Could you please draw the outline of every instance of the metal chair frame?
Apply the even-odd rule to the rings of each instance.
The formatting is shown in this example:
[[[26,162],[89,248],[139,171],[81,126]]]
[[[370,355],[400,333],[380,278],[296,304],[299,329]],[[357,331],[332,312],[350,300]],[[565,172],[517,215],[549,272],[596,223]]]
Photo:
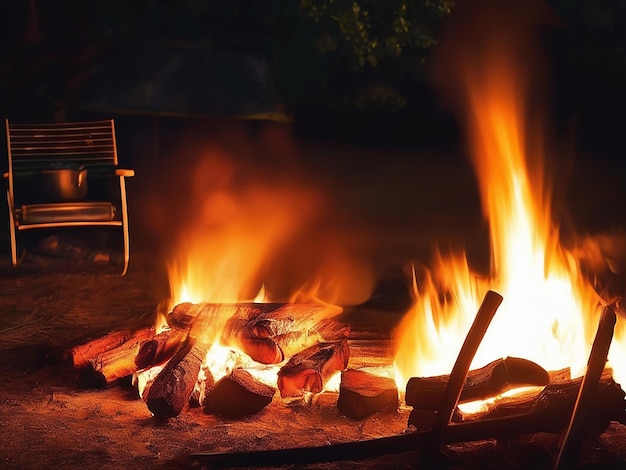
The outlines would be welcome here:
[[[18,255],[18,239],[21,232],[38,229],[80,227],[118,227],[122,230],[124,260],[122,274],[126,274],[130,256],[127,200],[125,178],[134,176],[134,170],[118,168],[118,156],[114,120],[109,120],[63,123],[29,124],[15,124],[6,119],[6,135],[8,155],[8,172],[3,175],[8,181],[7,197],[9,217],[12,265],[17,266],[20,261]],[[115,188],[110,195],[89,196],[85,201],[44,200],[30,201],[20,196],[20,191],[28,191],[20,186],[19,175],[32,174],[64,165],[81,166]]]

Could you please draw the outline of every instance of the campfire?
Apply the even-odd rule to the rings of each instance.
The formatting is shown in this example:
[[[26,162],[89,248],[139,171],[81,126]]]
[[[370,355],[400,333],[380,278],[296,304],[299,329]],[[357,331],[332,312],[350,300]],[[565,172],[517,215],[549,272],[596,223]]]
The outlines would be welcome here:
[[[131,375],[149,412],[158,418],[172,418],[196,408],[227,417],[253,416],[274,400],[308,400],[325,390],[336,390],[338,411],[358,421],[386,408],[411,407],[406,434],[370,441],[341,444],[326,452],[320,447],[248,454],[198,454],[199,460],[246,465],[286,461],[319,461],[334,455],[352,458],[456,442],[540,432],[564,434],[558,465],[570,464],[586,429],[604,430],[610,421],[626,422],[624,393],[620,385],[626,378],[625,347],[621,314],[613,299],[603,297],[585,274],[574,246],[564,246],[552,217],[550,177],[544,164],[551,154],[542,144],[538,115],[529,123],[525,91],[533,85],[527,65],[516,60],[528,52],[527,45],[502,32],[502,40],[477,39],[480,55],[469,41],[457,43],[455,56],[442,65],[450,89],[461,93],[475,172],[479,183],[483,212],[490,228],[491,268],[488,273],[474,272],[464,253],[436,253],[434,266],[427,270],[412,269],[414,304],[396,328],[393,370],[396,377],[350,366],[351,326],[342,320],[341,301],[328,295],[331,290],[323,280],[339,265],[318,272],[315,280],[290,292],[289,298],[276,301],[259,277],[277,250],[304,226],[318,207],[314,194],[273,184],[271,192],[261,185],[232,194],[233,176],[223,166],[225,181],[215,176],[210,193],[204,193],[205,181],[197,181],[202,217],[181,235],[170,269],[172,299],[153,327],[135,331],[118,331],[72,349],[73,364],[102,387]],[[210,168],[221,168],[213,159]]]

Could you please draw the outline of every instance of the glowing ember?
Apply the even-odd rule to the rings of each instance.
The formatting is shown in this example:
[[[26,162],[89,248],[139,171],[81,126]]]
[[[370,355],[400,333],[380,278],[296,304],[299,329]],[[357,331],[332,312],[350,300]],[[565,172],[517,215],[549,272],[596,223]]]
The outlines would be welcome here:
[[[505,21],[491,18],[486,21],[497,29],[497,36],[478,37],[473,46],[468,38],[455,37],[456,56],[446,64],[445,74],[458,78],[453,85],[461,89],[466,106],[464,110],[475,172],[478,178],[483,212],[489,223],[493,266],[487,278],[472,272],[463,254],[446,258],[438,253],[433,268],[419,284],[415,282],[416,301],[398,329],[398,347],[395,363],[400,388],[412,376],[425,376],[449,373],[485,292],[490,289],[502,294],[504,300],[477,353],[472,367],[480,367],[499,357],[514,356],[527,358],[551,370],[572,367],[573,376],[583,374],[600,313],[600,299],[581,273],[577,259],[559,243],[559,230],[551,223],[550,188],[545,186],[541,134],[536,133],[528,140],[537,127],[527,125],[532,82],[528,76],[534,65],[521,62],[527,50],[517,43],[519,38],[528,34],[506,30],[512,26]],[[620,352],[620,331],[617,327],[611,358]],[[618,364],[613,362],[614,375],[619,382]],[[485,30],[483,23],[471,33]],[[539,123],[535,116],[532,123]]]

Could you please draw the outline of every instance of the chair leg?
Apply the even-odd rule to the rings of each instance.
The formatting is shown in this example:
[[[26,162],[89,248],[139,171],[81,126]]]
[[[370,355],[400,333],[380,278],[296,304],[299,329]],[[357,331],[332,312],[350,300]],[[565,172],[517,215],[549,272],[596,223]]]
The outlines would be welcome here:
[[[122,223],[123,239],[124,261],[123,270],[121,274],[123,277],[126,273],[128,268],[130,253],[129,244],[129,236],[128,217],[126,195],[125,180],[124,176],[120,176],[121,207],[122,211]]]
[[[17,250],[16,229],[13,208],[11,202],[10,194],[7,191],[7,195],[9,214],[10,242],[11,242],[11,256],[12,266],[16,267],[18,263],[17,254]]]

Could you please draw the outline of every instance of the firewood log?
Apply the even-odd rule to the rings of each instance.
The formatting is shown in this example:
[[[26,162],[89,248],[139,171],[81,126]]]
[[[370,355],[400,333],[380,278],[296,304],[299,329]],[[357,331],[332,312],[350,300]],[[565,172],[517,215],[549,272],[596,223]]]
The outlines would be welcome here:
[[[207,331],[207,325],[214,325],[219,332],[224,321],[223,310],[211,304],[190,304],[186,310],[194,313],[187,338],[184,345],[177,352],[166,364],[159,374],[145,388],[142,396],[150,411],[157,417],[177,417],[188,403],[197,381],[200,370],[207,353],[217,336],[214,331]]]
[[[322,304],[289,303],[285,304],[268,304],[274,306],[262,310],[259,315],[253,315],[253,310],[248,310],[245,316],[233,317],[229,330],[225,330],[222,340],[224,344],[235,344],[257,361],[266,364],[281,363],[285,357],[290,357],[303,349],[316,343],[340,340],[348,336],[349,332],[349,326],[330,321],[326,318],[336,315],[341,312],[341,308]],[[276,353],[274,357],[268,354],[260,357],[256,350],[248,346],[255,345],[256,341],[251,341],[252,338],[263,338],[276,344]]]
[[[97,386],[104,387],[121,378],[127,377],[138,371],[138,367],[135,363],[135,359],[143,343],[153,338],[156,332],[153,327],[137,330],[127,341],[120,345],[101,354],[90,360],[90,369],[82,375],[81,380],[89,382],[88,376],[91,377],[91,381]]]
[[[139,370],[158,365],[163,363],[170,359],[177,351],[185,340],[186,334],[179,330],[166,330],[156,335],[151,339],[142,343],[138,352],[135,358],[135,364]]]
[[[233,318],[244,319],[248,319],[256,317],[262,313],[263,309],[275,308],[277,304],[247,303],[212,303],[204,302],[195,304],[190,302],[185,302],[175,306],[166,316],[166,321],[171,328],[175,328],[187,330],[194,324],[201,328],[206,328],[208,331],[215,328],[213,321],[216,316],[227,320]],[[213,315],[198,315],[202,312],[207,310],[213,312]]]
[[[286,303],[284,304],[277,304],[281,307],[263,311],[258,317],[249,319],[253,324],[252,328],[254,336],[271,337],[277,337],[295,331],[313,331],[318,324],[341,313],[342,309],[336,306],[313,303]]]
[[[398,406],[398,390],[394,380],[392,378],[375,375],[362,370],[352,369],[341,372],[341,381],[338,400],[337,401],[337,408],[347,417],[360,420],[386,408],[395,411]]]
[[[510,357],[494,361],[479,369],[469,371],[466,381],[461,392],[460,403],[482,399],[497,395],[509,389],[527,385],[534,385],[543,386],[548,384],[550,379],[547,371],[535,363],[529,360]],[[449,376],[413,377],[409,379],[406,386],[405,401],[407,405],[412,406],[416,409],[427,410],[435,410],[439,407]]]
[[[85,367],[89,365],[91,360],[100,354],[117,347],[129,340],[133,334],[133,330],[127,329],[128,330],[114,331],[83,344],[78,345],[73,347],[69,353],[71,357],[74,368]]]
[[[499,398],[495,403],[486,405],[483,410],[469,415],[461,413],[463,422],[484,422],[501,420],[520,415],[525,416],[542,416],[546,423],[536,423],[537,427],[534,431],[559,432],[568,423],[578,394],[582,378],[548,385],[539,393]],[[594,408],[594,415],[590,426],[600,430],[605,429],[609,421],[613,420],[622,422],[626,422],[626,403],[624,399],[625,393],[617,383],[608,375],[603,375],[600,382],[598,395],[600,399]],[[408,425],[414,425],[418,410],[414,409],[409,416]],[[511,429],[509,434],[513,435],[521,433],[521,429]],[[497,434],[501,437],[505,436],[507,430],[503,429]]]
[[[325,384],[333,374],[346,368],[349,360],[349,342],[345,339],[340,341],[315,344],[292,356],[289,360],[278,372],[278,388],[282,398],[302,396],[305,392],[318,393],[322,391]]]
[[[221,378],[206,395],[204,402],[204,409],[206,413],[221,415],[232,418],[253,414],[258,412],[270,403],[276,392],[275,388],[260,382],[253,377],[250,373],[243,369],[234,369],[229,375]]]
[[[155,379],[146,386],[142,397],[148,408],[155,417],[177,417],[187,404],[196,384],[201,366],[208,349],[206,344],[192,337],[188,337],[184,344],[179,350],[167,363]]]
[[[237,348],[250,356],[253,360],[265,364],[275,364],[303,349],[318,342],[339,340],[348,336],[350,329],[348,325],[327,320],[341,312],[341,307],[311,303],[244,303],[222,304],[200,303],[201,304],[181,303],[173,308],[167,316],[167,323],[172,328],[184,330],[189,328],[191,324],[204,323],[204,328],[215,331],[216,325],[212,318],[216,317],[223,319],[223,328],[220,335],[220,340],[223,345]],[[198,314],[207,308],[215,313],[206,320],[197,320]]]

